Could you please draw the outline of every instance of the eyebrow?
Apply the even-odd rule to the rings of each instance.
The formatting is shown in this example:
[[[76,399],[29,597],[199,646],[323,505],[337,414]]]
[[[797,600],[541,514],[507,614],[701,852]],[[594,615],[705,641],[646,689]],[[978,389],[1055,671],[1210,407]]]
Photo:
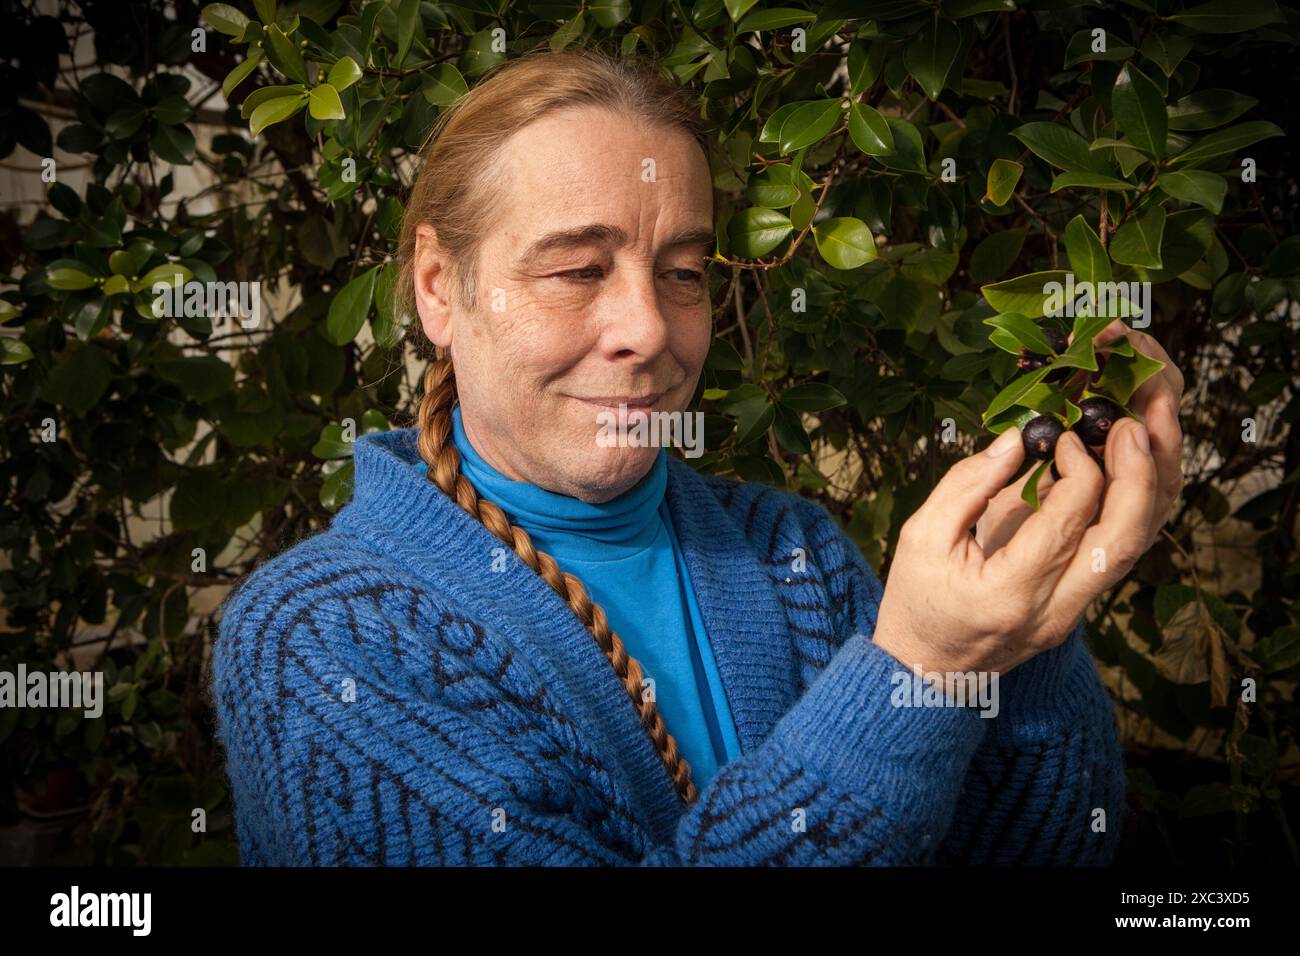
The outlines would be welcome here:
[[[519,266],[525,268],[535,264],[545,255],[553,251],[597,244],[620,246],[627,242],[627,235],[621,228],[609,224],[598,223],[547,233],[529,245],[518,261]],[[712,247],[716,241],[716,232],[711,228],[692,228],[681,230],[669,239],[663,248],[668,249],[684,246],[699,246]]]

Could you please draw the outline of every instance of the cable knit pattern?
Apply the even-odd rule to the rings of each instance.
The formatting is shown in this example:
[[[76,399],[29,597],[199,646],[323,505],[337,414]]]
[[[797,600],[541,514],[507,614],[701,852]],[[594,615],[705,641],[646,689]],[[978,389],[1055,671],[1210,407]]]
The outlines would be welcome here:
[[[356,442],[354,497],[323,530],[256,568],[226,599],[215,644],[211,690],[231,784],[242,863],[249,865],[882,865],[942,863],[1099,864],[1113,860],[1124,806],[1124,780],[1112,709],[1079,633],[1002,677],[1000,715],[987,720],[968,707],[893,707],[891,678],[907,669],[871,641],[882,586],[832,518],[820,505],[764,485],[701,475],[671,457],[667,498],[744,751],[720,770],[692,806],[683,806],[629,699],[594,640],[559,597],[506,547],[417,472],[413,429],[366,435]]]

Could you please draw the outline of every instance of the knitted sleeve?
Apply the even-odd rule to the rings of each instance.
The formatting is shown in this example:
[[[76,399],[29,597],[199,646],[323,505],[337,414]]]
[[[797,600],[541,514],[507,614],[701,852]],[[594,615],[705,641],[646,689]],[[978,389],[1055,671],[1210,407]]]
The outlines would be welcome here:
[[[1112,702],[1097,674],[1080,624],[1063,645],[1039,655],[1003,676],[1001,683],[1001,710],[971,763],[952,827],[939,853],[939,862],[988,865],[1110,865],[1118,852],[1125,806],[1125,773]]]
[[[890,704],[891,682],[902,666],[862,635],[850,635],[761,746],[721,768],[693,805],[683,810],[671,838],[656,840],[581,724],[559,708],[546,681],[506,643],[432,595],[388,583],[363,564],[320,571],[320,561],[304,555],[252,577],[226,600],[214,653],[212,691],[235,804],[235,824],[245,865],[413,864],[606,865],[911,864],[930,860],[950,824],[967,766],[985,734],[987,722],[965,708],[897,708]],[[300,583],[313,567],[321,583]]]
[[[1125,804],[1124,766],[1111,700],[1099,678],[1083,637],[1082,623],[1064,643],[999,676],[997,716],[981,719],[991,727],[976,749],[956,803],[952,823],[939,846],[935,863],[991,865],[1095,865],[1112,863],[1117,850]],[[829,581],[832,604],[843,609],[841,632],[874,633],[876,604],[860,596],[879,593],[879,582],[850,538],[827,531],[822,538],[837,538],[839,552],[832,560],[844,564],[849,572]],[[838,531],[838,523],[814,504],[813,511]]]

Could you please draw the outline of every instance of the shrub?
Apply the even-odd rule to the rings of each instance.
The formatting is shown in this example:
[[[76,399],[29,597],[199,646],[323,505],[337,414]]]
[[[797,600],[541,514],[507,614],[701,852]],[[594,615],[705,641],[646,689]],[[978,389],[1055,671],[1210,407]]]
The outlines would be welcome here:
[[[414,155],[435,117],[498,61],[537,47],[577,44],[654,56],[695,92],[715,132],[718,250],[712,276],[717,332],[698,398],[709,424],[702,469],[798,489],[830,506],[882,574],[899,529],[948,466],[999,425],[1066,404],[1058,388],[1027,389],[1015,352],[1035,342],[1045,282],[1064,275],[1152,283],[1150,329],[1186,373],[1187,488],[1166,536],[1090,616],[1090,643],[1116,696],[1129,755],[1132,813],[1127,859],[1300,861],[1287,818],[1296,803],[1294,685],[1300,666],[1295,535],[1300,446],[1295,431],[1300,246],[1279,79],[1290,74],[1300,17],[1266,0],[1105,4],[1035,0],[847,0],[777,7],[741,0],[502,4],[316,0],[197,5],[63,3],[59,19],[20,8],[9,30],[0,154],[22,147],[37,201],[6,208],[0,312],[4,399],[3,594],[9,624],[0,667],[97,666],[112,688],[103,720],[46,711],[0,710],[5,814],[67,811],[69,842],[99,861],[233,862],[235,855],[202,683],[214,596],[266,557],[316,529],[348,498],[354,435],[410,423],[416,397],[391,260]],[[154,285],[184,280],[256,284],[262,317],[254,327],[194,307],[157,315]],[[93,39],[95,69],[59,60],[81,33]],[[197,807],[213,813],[207,835],[190,827]],[[177,187],[191,173],[208,184],[193,192]]]

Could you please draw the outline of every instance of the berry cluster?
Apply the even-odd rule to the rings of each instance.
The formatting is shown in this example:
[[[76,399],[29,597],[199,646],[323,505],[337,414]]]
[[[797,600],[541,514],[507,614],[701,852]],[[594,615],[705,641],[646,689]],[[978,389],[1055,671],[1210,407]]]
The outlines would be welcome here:
[[[1107,398],[1096,396],[1083,400],[1079,405],[1081,417],[1072,428],[1087,447],[1104,447],[1110,428],[1125,414],[1119,405]],[[1044,461],[1053,457],[1058,440],[1065,430],[1063,423],[1055,415],[1045,414],[1036,417],[1026,424],[1022,431],[1022,438],[1026,454],[1033,459]]]

